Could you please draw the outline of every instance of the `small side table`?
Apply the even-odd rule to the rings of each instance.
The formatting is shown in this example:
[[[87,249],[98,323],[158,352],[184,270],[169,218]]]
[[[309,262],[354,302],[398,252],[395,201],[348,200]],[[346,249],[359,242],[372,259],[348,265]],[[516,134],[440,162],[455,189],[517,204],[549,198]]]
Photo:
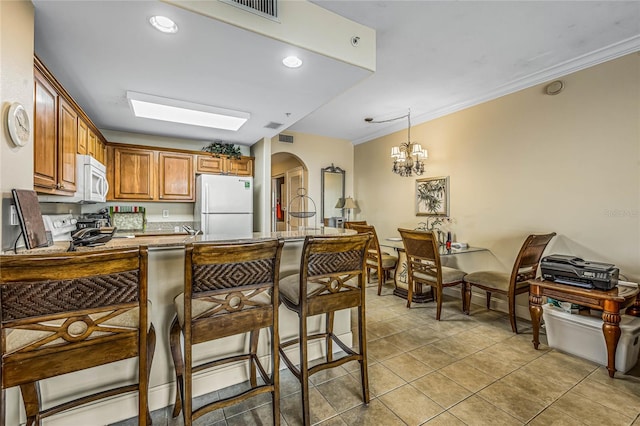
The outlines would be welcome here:
[[[528,281],[530,285],[529,306],[533,329],[533,345],[536,350],[539,345],[539,332],[543,301],[546,296],[563,301],[578,304],[602,311],[602,318],[604,322],[602,329],[607,348],[607,369],[610,377],[613,378],[615,374],[615,355],[621,332],[619,325],[621,318],[620,311],[628,306],[627,314],[633,314],[640,317],[640,301],[638,297],[640,290],[637,286],[633,287],[620,284],[616,288],[606,291],[584,288],[538,279]]]

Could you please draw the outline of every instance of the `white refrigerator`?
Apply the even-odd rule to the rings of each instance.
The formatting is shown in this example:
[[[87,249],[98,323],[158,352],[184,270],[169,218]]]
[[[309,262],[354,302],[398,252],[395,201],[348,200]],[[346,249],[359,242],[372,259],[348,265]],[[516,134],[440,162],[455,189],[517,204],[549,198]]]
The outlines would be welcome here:
[[[196,201],[194,209],[194,221],[195,229],[203,231],[204,239],[220,239],[251,238],[253,231],[253,177],[222,175],[198,175],[196,181]]]

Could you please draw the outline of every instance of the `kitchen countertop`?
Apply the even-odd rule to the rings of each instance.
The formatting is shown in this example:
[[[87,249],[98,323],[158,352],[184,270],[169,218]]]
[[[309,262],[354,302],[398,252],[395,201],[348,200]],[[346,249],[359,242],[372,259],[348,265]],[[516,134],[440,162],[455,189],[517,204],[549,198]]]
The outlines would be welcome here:
[[[337,228],[323,227],[325,228],[297,231],[265,232],[254,232],[251,238],[240,238],[236,239],[226,238],[206,238],[202,235],[192,236],[185,233],[178,233],[157,231],[149,233],[140,233],[134,234],[116,233],[115,237],[105,244],[93,247],[77,247],[77,251],[85,251],[129,247],[135,247],[143,245],[152,248],[162,248],[179,247],[193,242],[212,241],[225,241],[254,240],[268,238],[281,238],[287,241],[302,241],[306,236],[321,235],[338,235],[342,234],[347,235],[355,234],[356,232],[352,230]],[[17,254],[37,254],[65,252],[69,246],[69,241],[57,241],[51,246],[32,249],[28,250],[24,249],[19,249]],[[5,254],[14,254],[12,250],[2,253]]]

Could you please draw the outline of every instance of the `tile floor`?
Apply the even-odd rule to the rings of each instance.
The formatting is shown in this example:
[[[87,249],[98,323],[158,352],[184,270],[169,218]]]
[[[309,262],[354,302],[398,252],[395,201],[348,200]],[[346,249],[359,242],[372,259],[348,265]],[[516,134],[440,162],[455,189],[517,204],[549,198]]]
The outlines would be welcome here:
[[[473,304],[470,317],[460,313],[460,299],[446,296],[441,322],[435,321],[435,303],[415,304],[408,310],[403,300],[393,295],[391,282],[386,285],[381,296],[376,296],[376,286],[372,282],[367,289],[367,329],[371,402],[367,407],[362,403],[358,365],[354,362],[312,376],[310,390],[312,423],[325,426],[346,425],[627,425],[640,426],[640,363],[625,375],[616,374],[616,379],[610,379],[605,368],[585,360],[553,350],[541,343],[539,350],[533,350],[530,322],[519,320],[519,335],[511,333],[508,316]],[[262,395],[243,404],[210,413],[193,424],[199,425],[271,425],[270,395]],[[289,370],[281,370],[281,424],[288,426],[301,424],[300,386]],[[182,425],[181,416],[172,420],[170,408],[152,412],[154,425]],[[238,385],[201,397],[201,403],[242,387]],[[134,418],[116,425],[125,426],[137,424]]]

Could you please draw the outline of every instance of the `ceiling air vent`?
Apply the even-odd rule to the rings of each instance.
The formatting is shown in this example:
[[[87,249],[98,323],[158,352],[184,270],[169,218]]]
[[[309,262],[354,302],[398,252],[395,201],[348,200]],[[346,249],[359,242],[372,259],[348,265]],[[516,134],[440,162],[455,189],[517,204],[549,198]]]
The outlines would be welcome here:
[[[292,135],[280,134],[279,135],[279,142],[292,143],[294,142],[294,138]]]
[[[282,126],[284,124],[280,123],[274,122],[269,122],[268,124],[263,127],[271,129],[276,129]]]
[[[278,16],[277,11],[277,0],[220,0],[225,3],[236,6],[240,8],[267,18],[276,20]]]

